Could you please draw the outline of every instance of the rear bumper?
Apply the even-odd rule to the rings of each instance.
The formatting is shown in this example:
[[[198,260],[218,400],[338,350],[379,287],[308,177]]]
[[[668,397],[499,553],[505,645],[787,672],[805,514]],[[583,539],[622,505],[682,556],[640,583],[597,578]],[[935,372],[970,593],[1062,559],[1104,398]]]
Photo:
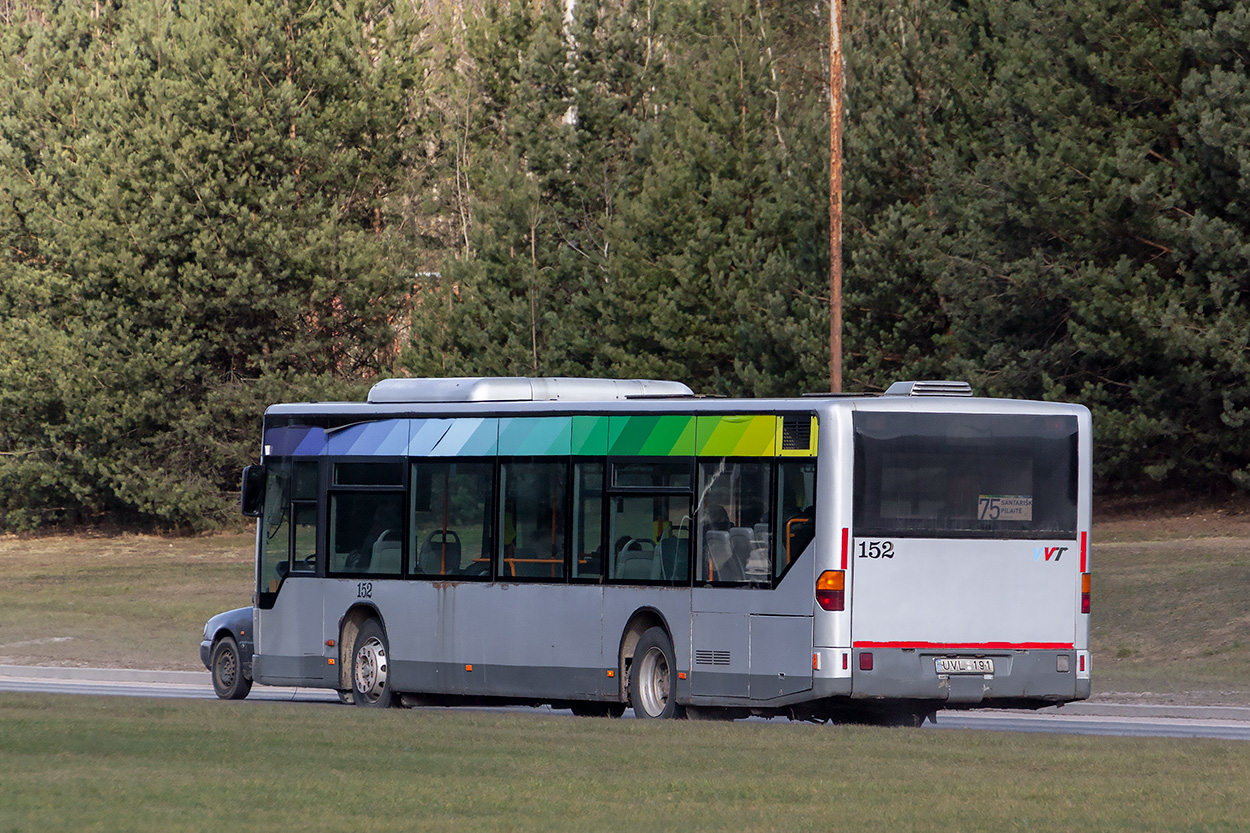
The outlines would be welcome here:
[[[1057,703],[1085,699],[1090,696],[1088,654],[1072,650],[948,651],[938,649],[856,648],[852,658],[852,699],[879,699],[938,700],[950,704],[987,704]],[[993,674],[941,674],[937,668],[937,659],[952,657],[973,657],[994,659]],[[871,663],[861,657],[871,653]],[[1078,666],[1087,670],[1078,672]]]

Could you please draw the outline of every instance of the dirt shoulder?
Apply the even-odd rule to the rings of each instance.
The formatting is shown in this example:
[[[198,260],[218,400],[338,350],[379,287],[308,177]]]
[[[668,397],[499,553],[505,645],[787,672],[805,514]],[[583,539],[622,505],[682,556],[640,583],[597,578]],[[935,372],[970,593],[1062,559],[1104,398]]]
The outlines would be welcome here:
[[[1096,499],[1094,509],[1095,541],[1114,539],[1165,540],[1180,538],[1219,537],[1245,538],[1250,543],[1250,497],[1233,497],[1220,500],[1199,499],[1176,492],[1160,495],[1134,496],[1115,496]]]

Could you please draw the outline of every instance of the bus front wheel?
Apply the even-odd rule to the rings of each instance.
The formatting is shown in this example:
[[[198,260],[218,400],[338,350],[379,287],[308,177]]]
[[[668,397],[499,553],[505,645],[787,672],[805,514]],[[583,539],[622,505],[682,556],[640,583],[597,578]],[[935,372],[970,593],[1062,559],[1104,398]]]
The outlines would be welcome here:
[[[676,702],[676,670],[673,645],[666,632],[662,628],[654,627],[643,633],[635,648],[630,670],[629,689],[631,705],[637,718],[673,718],[679,716],[679,708]]]
[[[385,633],[378,621],[371,618],[361,627],[356,639],[352,664],[352,698],[357,706],[386,708],[394,705],[395,697],[390,685],[389,668],[389,649]]]

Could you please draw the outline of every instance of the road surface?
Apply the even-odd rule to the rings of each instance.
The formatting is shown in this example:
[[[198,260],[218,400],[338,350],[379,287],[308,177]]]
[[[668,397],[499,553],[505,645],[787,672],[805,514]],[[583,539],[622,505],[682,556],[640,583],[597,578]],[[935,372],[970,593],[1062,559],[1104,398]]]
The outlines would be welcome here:
[[[936,725],[926,723],[926,730],[984,730],[1062,734],[1183,738],[1194,737],[1250,741],[1250,708],[1226,706],[1156,706],[1108,703],[1080,703],[1038,712],[995,711],[940,711]],[[0,692],[38,693],[190,699],[215,699],[208,672],[168,672],[135,670],[0,666]],[[339,703],[336,693],[323,689],[256,686],[252,690],[247,700],[322,703]]]

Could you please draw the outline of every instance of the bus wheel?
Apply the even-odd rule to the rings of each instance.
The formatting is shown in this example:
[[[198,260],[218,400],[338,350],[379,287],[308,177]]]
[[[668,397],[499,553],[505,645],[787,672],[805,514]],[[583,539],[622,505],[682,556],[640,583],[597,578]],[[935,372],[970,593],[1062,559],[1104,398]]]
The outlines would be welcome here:
[[[251,690],[252,681],[243,675],[241,659],[236,641],[232,636],[225,636],[214,645],[211,657],[212,681],[216,695],[221,699],[234,700],[245,698]]]
[[[645,632],[636,645],[630,671],[629,685],[630,701],[637,718],[677,718],[679,711],[675,696],[675,686],[676,672],[673,647],[670,639],[662,628],[654,627]]]
[[[388,646],[385,634],[377,620],[371,618],[359,629],[353,654],[352,673],[353,688],[352,697],[356,705],[367,707],[391,707],[394,703],[394,694],[388,684],[389,670]]]

